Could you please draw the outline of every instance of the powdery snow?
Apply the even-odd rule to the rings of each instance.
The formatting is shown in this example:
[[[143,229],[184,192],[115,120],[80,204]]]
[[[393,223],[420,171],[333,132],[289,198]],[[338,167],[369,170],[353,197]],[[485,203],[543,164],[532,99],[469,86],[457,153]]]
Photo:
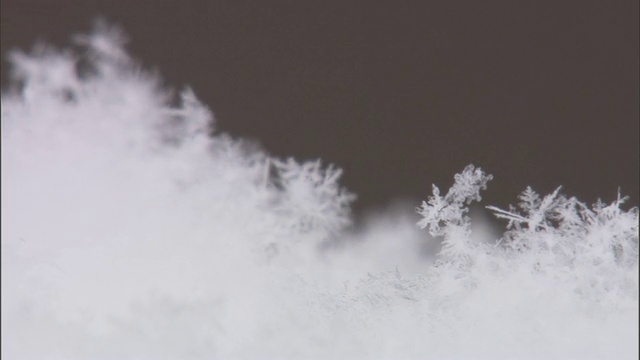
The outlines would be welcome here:
[[[189,89],[179,92],[161,87],[158,79],[143,70],[125,53],[123,32],[101,23],[90,34],[76,37],[74,50],[37,45],[31,53],[11,53],[12,88],[2,94],[2,356],[7,359],[488,359],[638,359],[638,208],[624,210],[623,197],[612,204],[585,205],[558,192],[544,197],[529,189],[522,193],[520,210],[489,208],[504,219],[508,228],[500,240],[474,230],[467,215],[468,202],[478,201],[491,176],[471,165],[459,173],[447,195],[436,188],[418,212],[392,211],[374,216],[360,229],[350,230],[349,206],[355,197],[339,185],[340,170],[317,161],[303,162],[274,158],[247,142],[217,131],[212,114]]]

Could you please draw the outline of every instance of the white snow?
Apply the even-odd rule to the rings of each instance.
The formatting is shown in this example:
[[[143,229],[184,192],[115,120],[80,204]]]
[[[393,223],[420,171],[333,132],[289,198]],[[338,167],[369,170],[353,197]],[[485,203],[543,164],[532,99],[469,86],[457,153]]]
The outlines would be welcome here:
[[[127,56],[122,32],[101,23],[91,35],[77,37],[82,51],[61,50],[40,46],[30,54],[12,54],[13,90],[2,93],[2,356],[6,359],[634,359],[638,358],[638,209],[622,210],[620,202],[585,211],[577,200],[554,196],[540,200],[525,192],[529,205],[520,214],[512,210],[499,212],[513,224],[500,244],[487,240],[487,231],[475,232],[466,218],[466,200],[475,199],[487,179],[473,167],[458,175],[450,196],[436,194],[421,208],[422,226],[432,226],[434,238],[417,227],[418,216],[410,209],[377,214],[361,230],[344,231],[350,221],[349,206],[354,197],[339,185],[340,170],[313,162],[275,159],[247,143],[219,132],[209,138],[212,114],[188,88],[177,96]]]

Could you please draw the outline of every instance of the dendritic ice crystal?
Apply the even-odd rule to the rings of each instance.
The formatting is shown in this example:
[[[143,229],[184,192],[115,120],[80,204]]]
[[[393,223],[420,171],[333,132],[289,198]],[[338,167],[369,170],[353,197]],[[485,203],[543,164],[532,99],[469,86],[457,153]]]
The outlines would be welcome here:
[[[437,186],[415,214],[386,211],[355,230],[351,225],[350,205],[356,197],[340,186],[341,169],[321,162],[276,158],[247,141],[222,133],[209,108],[200,102],[193,90],[174,91],[128,56],[124,32],[101,21],[90,34],[76,36],[68,50],[40,44],[29,53],[9,53],[10,80],[2,96],[2,357],[8,359],[42,358],[123,359],[340,359],[457,358],[525,359],[570,358],[632,359],[638,357],[638,208],[625,209],[624,198],[589,206],[559,191],[543,197],[527,187],[517,208],[487,208],[507,223],[504,234],[493,239],[480,238],[469,217],[468,204],[479,201],[492,176],[471,164],[458,175],[445,195]],[[424,253],[435,247],[440,253]]]

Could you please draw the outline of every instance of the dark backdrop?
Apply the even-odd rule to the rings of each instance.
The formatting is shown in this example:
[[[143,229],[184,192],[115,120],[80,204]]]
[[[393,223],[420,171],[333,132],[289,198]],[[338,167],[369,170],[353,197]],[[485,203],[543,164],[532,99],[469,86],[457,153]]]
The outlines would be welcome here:
[[[566,192],[592,203],[595,199],[614,200],[618,186],[638,204],[639,90],[638,1],[424,1],[399,4],[393,1],[191,1],[1,0],[2,54],[13,47],[29,48],[36,38],[63,45],[72,33],[89,30],[92,18],[99,15],[124,27],[131,39],[130,51],[146,65],[159,70],[171,86],[191,85],[202,100],[213,108],[221,130],[236,136],[259,140],[271,154],[302,159],[321,158],[345,169],[344,184],[359,195],[356,210],[386,205],[394,199],[405,198],[416,204],[430,193],[431,182],[448,188],[454,174],[471,162],[496,175],[485,197],[486,202],[503,206],[516,201],[515,196],[529,184],[544,194],[563,184]],[[7,64],[2,62],[2,84],[7,82]]]

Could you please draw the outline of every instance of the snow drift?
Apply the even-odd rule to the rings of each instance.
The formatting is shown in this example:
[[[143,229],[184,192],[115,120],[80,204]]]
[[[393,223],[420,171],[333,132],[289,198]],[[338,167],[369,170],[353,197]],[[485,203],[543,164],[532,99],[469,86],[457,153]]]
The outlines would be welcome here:
[[[590,207],[558,192],[542,198],[529,188],[522,194],[520,210],[489,208],[507,221],[508,229],[500,239],[480,239],[466,214],[469,202],[478,201],[491,176],[470,165],[459,174],[446,196],[434,185],[433,196],[418,209],[427,232],[419,231],[412,216],[394,212],[373,217],[364,228],[349,232],[349,206],[355,197],[339,185],[340,169],[319,163],[273,158],[253,144],[224,135],[216,127],[211,113],[188,88],[176,94],[127,55],[123,32],[101,23],[88,35],[77,36],[69,50],[37,45],[31,53],[11,52],[12,82],[2,95],[2,357],[9,359],[212,359],[434,358],[629,359],[638,357],[638,209],[622,210],[623,199]]]

